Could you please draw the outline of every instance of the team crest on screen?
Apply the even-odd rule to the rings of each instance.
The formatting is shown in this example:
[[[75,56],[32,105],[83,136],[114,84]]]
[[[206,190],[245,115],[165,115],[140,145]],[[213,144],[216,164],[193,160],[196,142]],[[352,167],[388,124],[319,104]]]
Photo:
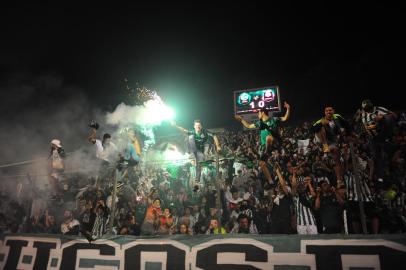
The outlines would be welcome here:
[[[240,104],[244,105],[249,103],[251,99],[251,96],[247,93],[242,93],[239,98]]]
[[[264,91],[264,95],[263,97],[264,101],[269,102],[269,101],[273,101],[275,99],[275,95],[274,91],[269,89],[269,90]]]

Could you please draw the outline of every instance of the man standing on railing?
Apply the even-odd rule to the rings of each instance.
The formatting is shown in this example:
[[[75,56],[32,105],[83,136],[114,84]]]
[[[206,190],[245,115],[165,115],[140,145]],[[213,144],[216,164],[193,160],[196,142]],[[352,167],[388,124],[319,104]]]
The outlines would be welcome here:
[[[179,126],[173,121],[171,124],[183,133],[188,135],[188,147],[189,153],[193,154],[196,161],[196,180],[200,182],[201,170],[201,163],[207,160],[208,158],[210,147],[214,142],[217,152],[221,151],[221,147],[217,136],[213,134],[207,130],[203,128],[201,121],[197,119],[194,122],[194,130],[188,130],[184,128]]]
[[[385,145],[388,143],[392,136],[395,124],[396,114],[383,107],[374,106],[370,100],[363,100],[362,103],[362,108],[356,120],[361,121],[363,126],[363,130],[369,140],[369,144],[373,158],[375,162],[374,170],[379,182],[383,182],[384,168],[384,155]]]
[[[327,154],[331,152],[335,165],[334,169],[335,171],[337,182],[337,186],[341,184],[343,180],[342,169],[340,158],[339,147],[339,143],[342,136],[348,134],[349,130],[349,125],[347,121],[340,115],[335,113],[335,111],[333,107],[329,105],[326,105],[324,111],[325,116],[318,120],[313,124],[312,130],[315,134],[316,137],[321,143],[323,147],[323,152]]]
[[[51,190],[51,195],[50,199],[55,200],[62,201],[59,183],[62,178],[62,173],[64,172],[65,166],[64,159],[66,155],[64,149],[62,148],[61,141],[57,139],[53,139],[51,142],[51,149],[49,157],[51,170],[49,177],[50,184]]]
[[[269,110],[263,107],[258,113],[258,121],[254,123],[249,123],[245,120],[239,115],[235,115],[235,119],[241,122],[245,127],[249,129],[253,129],[258,128],[260,131],[260,153],[262,153],[262,159],[266,159],[269,155],[272,150],[272,147],[278,142],[280,137],[278,130],[279,122],[287,121],[290,115],[290,105],[286,102],[284,102],[284,107],[286,108],[286,112],[284,116],[280,117],[276,117],[269,114]]]
[[[241,122],[245,127],[249,129],[253,129],[258,128],[260,131],[260,147],[259,151],[261,160],[259,163],[261,169],[264,174],[267,181],[266,185],[267,189],[275,184],[273,180],[266,162],[271,154],[272,148],[281,143],[280,140],[280,135],[278,130],[279,122],[283,122],[288,120],[290,115],[290,105],[286,102],[284,102],[284,106],[286,109],[285,115],[281,117],[276,117],[269,114],[269,110],[263,107],[258,113],[258,121],[254,123],[249,123],[245,120],[239,115],[235,115],[235,119]]]

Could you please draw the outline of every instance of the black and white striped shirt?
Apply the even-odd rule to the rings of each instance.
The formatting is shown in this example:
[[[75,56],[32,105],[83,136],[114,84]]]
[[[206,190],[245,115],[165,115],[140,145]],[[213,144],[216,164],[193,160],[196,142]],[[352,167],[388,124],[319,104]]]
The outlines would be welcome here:
[[[362,122],[365,127],[376,126],[377,124],[375,121],[375,117],[378,115],[386,115],[390,113],[390,111],[383,107],[375,106],[374,107],[372,112],[367,112],[363,110],[361,114],[361,118]],[[367,134],[372,137],[376,137],[378,134],[376,128],[370,128],[372,129],[365,128]]]
[[[298,194],[293,198],[294,202],[295,210],[297,222],[297,225],[301,225],[305,226],[312,225],[316,225],[316,223],[315,218],[311,209],[306,206],[302,204],[299,198]],[[311,196],[309,196],[307,192],[301,196],[303,196],[302,200],[303,199],[306,200],[311,204],[312,204],[311,200]]]
[[[351,171],[347,171],[344,175],[344,179],[346,188],[347,201],[358,201],[359,199],[356,190],[357,186],[355,181],[354,176]],[[364,202],[373,202],[374,200],[369,187],[364,177],[361,177],[360,181],[361,185],[360,191],[361,193],[361,197]]]

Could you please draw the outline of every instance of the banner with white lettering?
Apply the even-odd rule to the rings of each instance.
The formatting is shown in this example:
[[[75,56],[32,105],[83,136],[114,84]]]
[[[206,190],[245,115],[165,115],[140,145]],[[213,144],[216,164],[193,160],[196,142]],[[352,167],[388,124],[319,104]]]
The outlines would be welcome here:
[[[406,235],[352,236],[339,235],[329,236],[325,235],[311,236],[289,235],[258,235],[254,236],[240,235],[214,236],[176,236],[161,238],[139,238],[127,236],[112,236],[89,243],[86,239],[59,236],[9,235],[0,240],[0,269],[33,269],[37,270],[48,269],[61,269],[65,270],[76,269],[88,270],[92,269],[117,270],[175,270],[204,269],[211,270],[296,269],[327,269],[331,270],[348,269],[404,269],[406,264]]]

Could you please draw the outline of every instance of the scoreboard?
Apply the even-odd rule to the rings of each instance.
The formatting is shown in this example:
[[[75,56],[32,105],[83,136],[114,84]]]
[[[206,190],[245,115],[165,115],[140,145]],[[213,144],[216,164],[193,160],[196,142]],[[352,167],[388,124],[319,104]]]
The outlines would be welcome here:
[[[271,86],[269,87],[265,87],[252,89],[240,90],[234,92],[234,102],[235,114],[250,114],[258,112],[261,108],[266,108],[270,111],[276,112],[280,112],[281,108],[279,92],[279,86]]]

